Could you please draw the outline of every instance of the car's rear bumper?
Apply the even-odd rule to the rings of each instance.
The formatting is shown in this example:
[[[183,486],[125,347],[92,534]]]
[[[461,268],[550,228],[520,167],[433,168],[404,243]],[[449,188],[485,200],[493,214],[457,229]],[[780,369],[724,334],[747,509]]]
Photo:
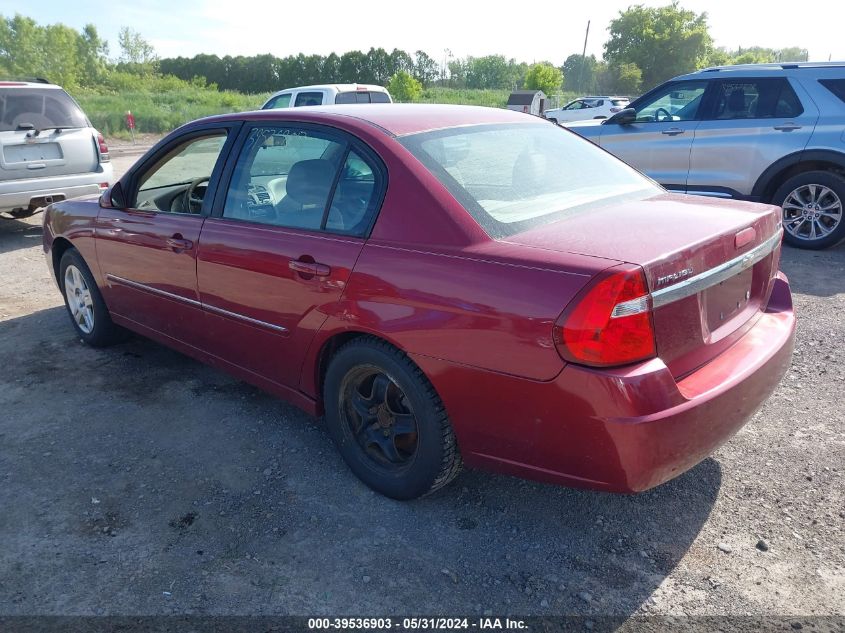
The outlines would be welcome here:
[[[717,358],[677,382],[660,359],[610,371],[569,365],[551,382],[538,382],[459,366],[419,356],[414,356],[439,392],[453,422],[466,464],[529,478],[575,486],[622,492],[642,491],[669,480],[699,463],[741,428],[771,394],[790,365],[796,327],[787,279],[781,273],[776,281],[769,306],[745,336]]]
[[[113,183],[113,169],[111,163],[104,163],[99,166],[98,170],[88,173],[46,177],[36,177],[21,179],[0,181],[0,212],[16,209],[24,209],[29,208],[31,201],[38,206],[45,206],[51,202],[65,199],[69,199],[91,194],[97,194],[101,192],[101,183]]]

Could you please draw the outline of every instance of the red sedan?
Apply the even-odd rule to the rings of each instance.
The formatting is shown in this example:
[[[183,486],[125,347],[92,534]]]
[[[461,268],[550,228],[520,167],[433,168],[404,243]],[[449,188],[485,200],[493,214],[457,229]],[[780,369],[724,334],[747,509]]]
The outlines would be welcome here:
[[[199,120],[170,133],[101,198],[55,203],[45,213],[44,249],[78,336],[91,346],[107,345],[129,329],[231,373],[324,418],[331,436],[351,470],[372,488],[393,498],[412,499],[448,484],[465,464],[539,480],[611,491],[644,491],[693,467],[737,431],[772,392],[790,363],[795,324],[788,281],[778,269],[782,233],[779,208],[671,194],[595,145],[543,120],[505,110],[455,106],[359,105],[241,113]]]

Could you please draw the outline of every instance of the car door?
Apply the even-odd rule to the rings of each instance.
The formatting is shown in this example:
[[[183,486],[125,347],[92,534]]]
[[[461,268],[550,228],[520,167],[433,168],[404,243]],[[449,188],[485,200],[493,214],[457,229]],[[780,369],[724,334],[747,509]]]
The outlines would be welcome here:
[[[152,330],[192,345],[197,345],[196,331],[200,328],[202,317],[196,280],[196,257],[201,228],[210,210],[210,199],[222,168],[222,158],[233,142],[236,126],[232,124],[198,129],[174,139],[146,160],[121,181],[124,203],[120,208],[102,208],[98,217],[96,246],[98,262],[106,284],[102,291],[111,311]]]
[[[243,128],[236,155],[227,167],[228,190],[217,197],[214,212],[202,228],[197,267],[200,299],[207,313],[207,345],[224,360],[275,383],[296,388],[304,355],[317,330],[337,305],[373,221],[385,187],[385,170],[375,155],[355,139],[327,129],[304,125],[269,125],[261,123]]]
[[[708,85],[705,79],[664,84],[630,105],[638,113],[633,123],[621,124],[609,118],[601,127],[599,142],[601,146],[671,190],[685,191],[690,162],[690,153],[699,121],[700,110]]]
[[[788,78],[762,77],[758,78],[727,78],[713,82],[715,89],[706,106],[691,149],[688,192],[729,197],[750,195],[755,183],[765,170],[781,158],[804,149],[812,134],[819,112],[810,99],[800,100]]]

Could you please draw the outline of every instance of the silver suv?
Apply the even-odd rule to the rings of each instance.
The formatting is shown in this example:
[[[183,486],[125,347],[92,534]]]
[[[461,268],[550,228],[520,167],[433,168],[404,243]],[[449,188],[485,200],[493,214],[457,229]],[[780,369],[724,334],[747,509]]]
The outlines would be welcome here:
[[[99,193],[112,184],[113,174],[107,146],[102,135],[95,130],[76,102],[61,87],[44,82],[0,81],[0,217],[22,218],[30,216],[52,202],[82,195]]]
[[[709,68],[669,80],[631,103],[629,107],[603,122],[585,121],[566,126],[603,147],[673,191],[772,203],[782,207],[786,241],[795,246],[814,249],[826,248],[845,238],[843,207],[845,200],[845,62],[749,65]]]

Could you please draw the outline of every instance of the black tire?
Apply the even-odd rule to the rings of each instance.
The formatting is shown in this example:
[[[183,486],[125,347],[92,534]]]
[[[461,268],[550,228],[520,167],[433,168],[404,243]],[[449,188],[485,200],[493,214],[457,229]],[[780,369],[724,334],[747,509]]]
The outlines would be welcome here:
[[[558,125],[559,125],[558,119],[552,118],[547,119],[553,123],[553,124]]]
[[[58,279],[69,317],[77,335],[87,344],[93,347],[104,347],[121,341],[126,338],[126,331],[113,323],[91,272],[81,255],[75,248],[70,248],[63,254],[59,264]],[[83,325],[78,318],[74,316],[74,311],[71,305],[66,282],[66,276],[70,267],[74,267],[84,282],[86,289],[90,294],[92,319],[90,331],[86,331],[87,325]]]
[[[367,336],[354,339],[339,349],[330,361],[324,383],[325,414],[328,430],[341,455],[351,470],[372,489],[394,499],[409,500],[431,493],[451,482],[461,470],[462,461],[453,431],[443,404],[433,387],[421,370],[402,352],[380,339]],[[380,375],[386,378],[384,403],[390,406],[390,397],[398,400],[395,406],[369,408],[370,424],[358,412],[353,401],[374,403],[378,401],[376,383],[385,384]],[[399,431],[393,436],[396,420],[413,418],[415,433],[403,434]],[[381,445],[390,445],[400,461],[391,461]],[[361,387],[370,393],[369,398],[362,398]],[[392,417],[394,410],[401,410]]]
[[[845,201],[845,179],[836,173],[825,171],[809,171],[797,175],[787,180],[777,189],[772,198],[772,203],[783,208],[784,236],[785,241],[792,246],[805,249],[818,250],[833,246],[845,238],[845,217],[843,217]],[[789,228],[802,219],[794,204],[787,209],[784,207],[793,192],[803,187],[812,185],[827,188],[833,195],[827,195],[821,202],[832,202],[837,196],[839,205],[839,221],[830,232],[822,237],[811,239],[806,221],[797,230],[797,235],[790,232]],[[819,222],[827,222],[832,220],[820,217]],[[807,196],[801,199],[809,201]]]

